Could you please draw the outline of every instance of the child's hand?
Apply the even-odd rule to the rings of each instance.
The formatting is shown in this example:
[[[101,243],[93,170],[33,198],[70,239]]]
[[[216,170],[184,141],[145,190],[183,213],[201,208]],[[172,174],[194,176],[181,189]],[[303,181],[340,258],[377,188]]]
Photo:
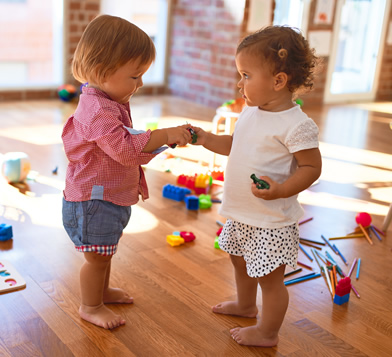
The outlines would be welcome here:
[[[192,128],[197,136],[197,141],[193,144],[196,145],[204,145],[206,140],[207,133],[202,129],[200,127],[196,127],[192,126]]]
[[[168,128],[166,129],[167,133],[167,144],[169,145],[176,144],[180,146],[184,146],[191,141],[191,135],[187,128],[189,128],[189,124],[187,124],[176,127]]]
[[[257,188],[257,185],[253,182],[252,181],[251,188],[252,192],[256,197],[261,198],[265,200],[271,200],[279,198],[281,198],[281,185],[273,180],[267,176],[260,176],[259,178],[265,181],[271,186],[267,189],[261,189]]]

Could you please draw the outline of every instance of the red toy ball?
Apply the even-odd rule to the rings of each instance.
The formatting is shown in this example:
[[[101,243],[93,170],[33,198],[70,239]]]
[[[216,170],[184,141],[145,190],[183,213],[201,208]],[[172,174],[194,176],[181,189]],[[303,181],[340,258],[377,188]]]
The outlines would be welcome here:
[[[361,212],[359,213],[358,213],[355,219],[357,223],[363,225],[361,226],[366,227],[370,225],[372,221],[371,215],[365,212]]]

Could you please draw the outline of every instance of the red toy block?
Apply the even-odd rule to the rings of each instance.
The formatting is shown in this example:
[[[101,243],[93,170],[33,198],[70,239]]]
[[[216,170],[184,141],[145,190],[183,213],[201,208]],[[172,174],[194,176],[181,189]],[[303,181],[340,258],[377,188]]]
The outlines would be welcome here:
[[[180,233],[181,238],[183,238],[185,242],[190,242],[194,240],[195,240],[196,237],[195,236],[192,232],[188,232],[182,231]]]
[[[351,281],[350,277],[346,277],[342,279],[338,281],[338,283],[335,290],[335,294],[341,296],[345,295],[349,293],[350,293],[351,287]]]

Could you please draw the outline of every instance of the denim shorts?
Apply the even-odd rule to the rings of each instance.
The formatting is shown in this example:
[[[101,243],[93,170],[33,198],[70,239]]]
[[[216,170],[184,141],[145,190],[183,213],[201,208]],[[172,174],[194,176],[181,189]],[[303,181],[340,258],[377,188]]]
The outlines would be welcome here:
[[[120,206],[107,201],[99,200],[93,200],[78,202],[74,202],[66,201],[63,197],[63,203],[62,212],[64,228],[75,245],[76,248],[93,246],[97,247],[102,246],[116,246],[122,234],[124,229],[128,223],[131,215],[131,206]],[[100,252],[100,249],[87,249],[81,251],[93,251]]]

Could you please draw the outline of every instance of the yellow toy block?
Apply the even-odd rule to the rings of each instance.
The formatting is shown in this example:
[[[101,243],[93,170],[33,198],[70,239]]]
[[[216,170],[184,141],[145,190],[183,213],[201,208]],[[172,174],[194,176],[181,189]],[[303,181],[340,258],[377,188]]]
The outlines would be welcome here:
[[[178,246],[182,244],[184,244],[185,240],[182,237],[174,235],[167,235],[167,242],[172,246]]]
[[[195,187],[202,188],[206,188],[209,184],[210,180],[210,176],[205,174],[198,174],[195,178]]]

